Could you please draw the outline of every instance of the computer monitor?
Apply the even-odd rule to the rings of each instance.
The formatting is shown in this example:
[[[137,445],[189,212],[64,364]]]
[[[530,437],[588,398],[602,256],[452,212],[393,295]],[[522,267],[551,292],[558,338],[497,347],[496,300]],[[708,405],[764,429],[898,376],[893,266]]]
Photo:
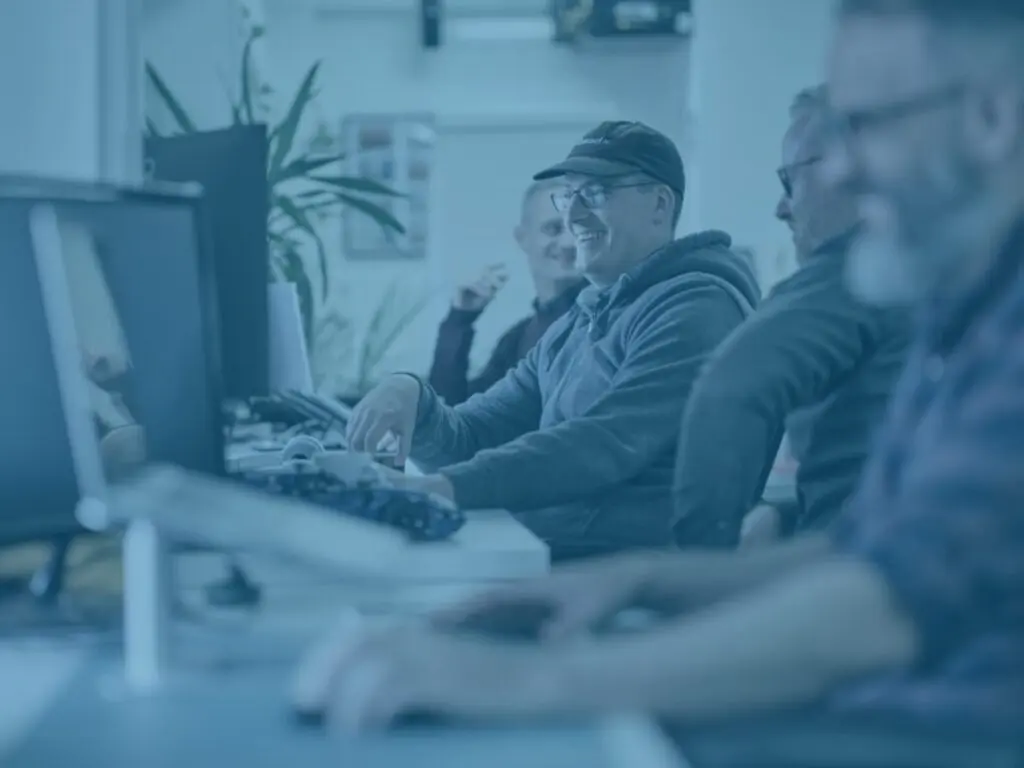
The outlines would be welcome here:
[[[145,145],[147,173],[153,179],[169,182],[197,182],[203,187],[215,256],[214,265],[218,289],[225,396],[234,400],[269,394],[269,329],[268,308],[269,260],[267,227],[269,198],[267,173],[268,139],[265,126],[248,125],[171,137],[149,137]]]
[[[56,214],[60,250],[65,260],[76,328],[108,479],[129,471],[142,459],[169,462],[216,475],[224,472],[224,442],[221,418],[216,300],[199,194],[176,190],[134,190],[40,181],[0,180],[0,242],[6,252],[1,269],[10,273],[0,289],[4,307],[13,308],[9,314],[18,333],[1,334],[0,349],[6,368],[0,380],[0,460],[6,468],[0,480],[0,541],[56,537],[79,530],[73,516],[77,492],[53,361],[33,258],[32,211],[48,203]]]

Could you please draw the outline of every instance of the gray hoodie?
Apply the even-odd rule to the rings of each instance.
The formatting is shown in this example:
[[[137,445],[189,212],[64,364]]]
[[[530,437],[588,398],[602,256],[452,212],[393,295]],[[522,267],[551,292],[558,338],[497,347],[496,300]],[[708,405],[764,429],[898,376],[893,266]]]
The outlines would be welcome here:
[[[610,287],[583,289],[574,308],[552,325],[531,352],[499,384],[455,407],[446,407],[428,385],[423,386],[411,456],[422,468],[440,469],[454,487],[457,504],[466,509],[503,508],[516,513],[520,520],[552,545],[607,550],[639,546],[665,546],[671,542],[673,466],[680,422],[691,387],[709,354],[744,320],[760,297],[756,279],[748,263],[731,251],[727,234],[710,230],[678,240],[654,253]]]

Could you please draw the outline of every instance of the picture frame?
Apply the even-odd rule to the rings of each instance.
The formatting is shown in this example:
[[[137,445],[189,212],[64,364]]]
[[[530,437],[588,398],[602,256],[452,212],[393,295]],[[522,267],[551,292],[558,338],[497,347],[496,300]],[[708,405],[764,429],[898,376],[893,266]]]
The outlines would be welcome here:
[[[349,260],[396,260],[421,261],[427,257],[430,212],[429,203],[437,134],[435,117],[431,114],[415,113],[405,115],[371,114],[350,115],[342,121],[341,135],[347,175],[377,182],[400,193],[400,197],[383,196],[375,201],[403,225],[405,233],[391,232],[357,209],[345,207],[342,218],[343,251]]]

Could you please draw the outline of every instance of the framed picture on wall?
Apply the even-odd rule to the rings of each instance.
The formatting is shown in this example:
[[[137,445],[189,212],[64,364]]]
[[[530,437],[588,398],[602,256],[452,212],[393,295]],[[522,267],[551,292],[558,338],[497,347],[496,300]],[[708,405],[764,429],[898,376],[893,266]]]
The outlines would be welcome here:
[[[384,229],[373,219],[357,209],[345,207],[342,221],[344,251],[347,258],[355,260],[387,258],[409,260],[420,260],[426,258],[429,214],[428,203],[436,140],[435,119],[430,115],[370,115],[351,115],[342,122],[343,148],[348,174],[373,180],[402,193],[402,197],[382,197],[374,201],[386,210],[406,228],[404,234]]]

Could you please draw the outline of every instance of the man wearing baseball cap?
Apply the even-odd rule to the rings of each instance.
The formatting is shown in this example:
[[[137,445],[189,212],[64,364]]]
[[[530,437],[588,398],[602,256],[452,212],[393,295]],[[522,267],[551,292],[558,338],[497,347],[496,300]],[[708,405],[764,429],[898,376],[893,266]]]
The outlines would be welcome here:
[[[729,236],[716,230],[674,239],[685,190],[684,163],[670,138],[638,122],[605,122],[585,135],[564,161],[537,174],[535,179],[561,179],[550,199],[576,243],[578,269],[589,282],[567,314],[553,324],[523,361],[495,386],[455,407],[445,406],[427,383],[406,374],[392,376],[362,401],[351,422],[349,436],[353,449],[373,450],[390,431],[419,466],[437,469],[436,474],[395,480],[410,488],[440,493],[465,509],[506,508],[548,543],[556,561],[634,548],[670,546],[671,492],[678,431],[690,387],[708,356],[744,319],[760,297],[756,279],[747,261],[733,253]]]

